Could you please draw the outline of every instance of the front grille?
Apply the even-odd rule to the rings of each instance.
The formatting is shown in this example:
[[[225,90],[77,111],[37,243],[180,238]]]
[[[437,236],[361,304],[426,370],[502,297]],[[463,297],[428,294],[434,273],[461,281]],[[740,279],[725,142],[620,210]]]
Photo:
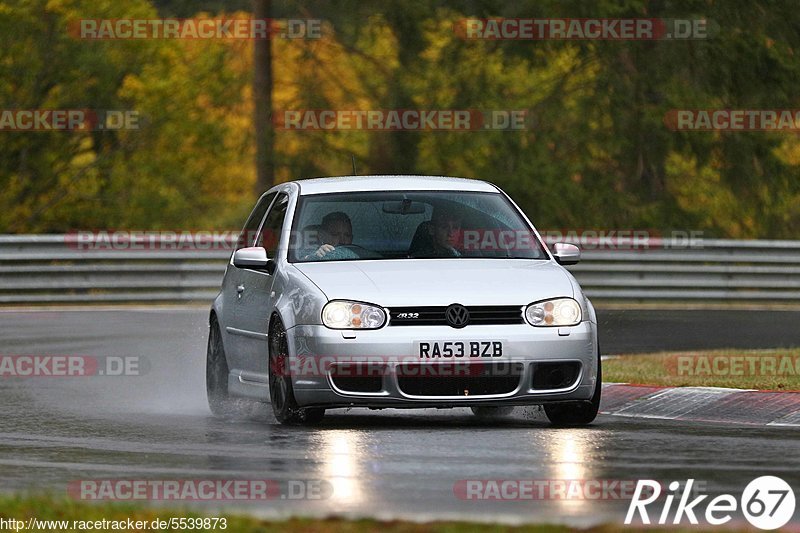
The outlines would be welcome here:
[[[356,363],[339,363],[331,367],[330,374],[331,379],[335,387],[344,392],[363,393],[376,393],[383,390],[383,375],[386,371],[385,366],[377,367],[375,365]]]
[[[446,306],[421,306],[419,307],[398,307],[389,309],[390,321],[389,326],[433,326],[448,325],[445,316]],[[470,318],[469,325],[490,325],[523,324],[524,320],[521,306],[466,306],[469,312]]]
[[[521,363],[497,363],[485,364],[477,363],[467,364],[461,363],[426,365],[414,363],[405,363],[398,366],[396,370],[399,389],[405,394],[413,396],[460,396],[464,397],[506,394],[514,391],[518,386],[525,367]]]

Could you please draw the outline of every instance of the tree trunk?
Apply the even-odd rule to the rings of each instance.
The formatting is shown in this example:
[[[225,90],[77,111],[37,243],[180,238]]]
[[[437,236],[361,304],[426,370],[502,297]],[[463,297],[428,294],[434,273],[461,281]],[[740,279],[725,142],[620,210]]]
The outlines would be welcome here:
[[[274,179],[274,127],[272,123],[272,36],[268,35],[267,39],[256,39],[254,43],[254,77],[253,86],[256,156],[256,178],[255,192],[259,196],[273,185]],[[253,0],[253,16],[257,19],[269,19],[271,12],[271,0]]]

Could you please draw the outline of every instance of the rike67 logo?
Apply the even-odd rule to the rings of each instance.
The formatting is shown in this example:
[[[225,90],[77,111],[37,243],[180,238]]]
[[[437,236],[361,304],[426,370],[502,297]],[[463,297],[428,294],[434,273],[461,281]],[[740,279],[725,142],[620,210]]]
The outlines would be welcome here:
[[[739,509],[750,524],[762,530],[772,530],[782,527],[792,519],[795,509],[795,495],[790,485],[777,476],[762,476],[751,481],[743,491],[740,500],[729,494],[721,494],[707,501],[708,495],[704,494],[696,495],[697,490],[693,490],[694,479],[688,479],[681,490],[681,483],[674,481],[668,485],[668,492],[663,500],[663,506],[657,516],[657,524],[662,525],[670,523],[675,525],[682,524],[684,519],[694,526],[698,524],[698,514],[710,525],[722,525],[728,523]],[[624,523],[630,525],[638,513],[640,522],[648,525],[652,522],[648,512],[658,512],[656,501],[662,496],[662,487],[659,482],[652,480],[638,480]],[[677,498],[678,502],[673,510],[673,503]],[[704,505],[704,513],[700,512]]]

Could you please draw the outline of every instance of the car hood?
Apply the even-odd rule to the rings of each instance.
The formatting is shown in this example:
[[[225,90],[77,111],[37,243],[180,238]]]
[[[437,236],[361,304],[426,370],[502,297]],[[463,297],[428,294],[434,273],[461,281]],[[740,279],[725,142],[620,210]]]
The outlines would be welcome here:
[[[297,263],[293,265],[315,283],[330,300],[342,299],[360,301],[385,306],[442,306],[457,302],[466,305],[524,305],[531,302],[558,296],[574,296],[572,284],[564,269],[552,261],[541,260],[469,259],[413,259],[407,260],[348,261],[305,263]]]

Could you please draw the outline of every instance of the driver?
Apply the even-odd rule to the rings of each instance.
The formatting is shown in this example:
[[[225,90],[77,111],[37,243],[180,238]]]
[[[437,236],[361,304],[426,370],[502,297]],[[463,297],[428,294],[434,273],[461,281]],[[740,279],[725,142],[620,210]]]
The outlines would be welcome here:
[[[358,258],[357,254],[351,250],[344,247],[352,244],[353,238],[351,221],[348,215],[343,212],[338,211],[329,213],[323,217],[318,234],[319,240],[321,244],[317,249],[308,253],[303,256],[303,260],[338,259],[349,259]]]

